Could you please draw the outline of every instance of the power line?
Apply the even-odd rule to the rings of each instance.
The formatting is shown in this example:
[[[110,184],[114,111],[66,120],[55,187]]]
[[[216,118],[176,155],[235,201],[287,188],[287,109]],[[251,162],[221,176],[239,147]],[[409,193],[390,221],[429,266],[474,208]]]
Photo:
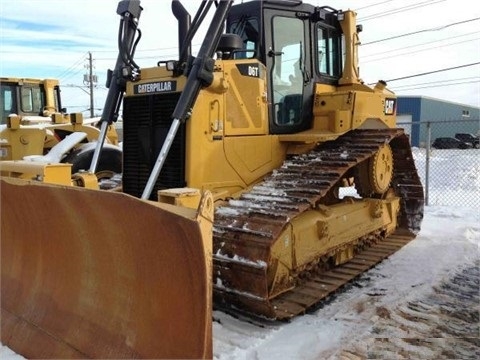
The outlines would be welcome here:
[[[363,46],[364,46],[376,43],[390,40],[399,38],[413,35],[425,32],[442,30],[449,27],[461,24],[467,23],[472,21],[476,21],[480,19],[480,17],[479,17],[471,19],[457,22],[433,28],[425,29],[417,31],[399,35],[394,36],[387,38],[376,40],[361,44]]]
[[[467,81],[451,83],[440,84],[427,86],[413,87],[399,89],[397,88],[392,88],[395,92],[404,91],[409,91],[422,89],[433,88],[462,85],[471,84],[476,83],[474,84],[479,84],[479,80],[474,80],[470,81]]]
[[[409,88],[421,86],[426,85],[431,85],[426,87],[435,86],[437,86],[446,85],[450,83],[467,83],[478,82],[479,79],[480,81],[480,76],[474,76],[472,77],[467,77],[445,80],[447,79],[441,80],[419,83],[405,85],[401,85],[394,87],[397,90],[403,90]]]
[[[417,74],[405,76],[397,78],[386,80],[386,82],[390,82],[395,81],[402,80],[410,78],[418,77],[435,73],[437,73],[452,70],[461,68],[468,67],[480,64],[480,62],[475,62],[477,63],[466,64],[453,67],[446,68]],[[369,85],[373,85],[376,83],[373,83]]]
[[[71,71],[67,73],[67,74],[60,78],[58,76],[58,79],[62,82],[66,81],[66,80],[75,76],[84,71],[84,70],[83,66],[82,68],[76,70],[75,72]]]
[[[176,54],[159,55],[153,56],[136,56],[135,58],[136,60],[149,59],[159,59],[157,60],[166,59],[171,59],[177,57],[178,57],[178,53],[174,53]],[[109,61],[117,59],[115,58],[97,58],[94,60],[103,61]]]
[[[449,43],[431,47],[426,48],[413,51],[396,54],[394,56],[398,57],[401,56],[408,55],[425,51],[441,48],[443,48],[447,46],[451,47],[454,46],[473,41],[479,40],[480,38],[473,38],[475,39],[465,40],[465,41]],[[363,64],[377,61],[389,58],[392,56],[389,51],[389,56],[386,56],[370,60],[364,61],[362,61]],[[400,49],[395,49],[398,50],[402,50]],[[396,50],[392,50],[392,52],[394,51]],[[378,55],[380,54],[375,54]]]
[[[444,41],[458,38],[466,36],[480,33],[480,31],[474,31],[476,32],[472,32],[464,34],[454,36],[441,39],[437,40],[430,41],[413,45],[408,46],[404,46],[390,50],[389,49],[389,53],[397,51],[402,50],[413,48],[420,46],[431,44]],[[362,59],[369,57],[380,55],[385,55],[385,51],[380,52],[366,55],[362,55]],[[467,40],[470,41],[472,40]]]
[[[152,48],[144,49],[136,49],[136,53],[146,52],[157,51],[174,50],[178,50],[178,46],[173,46],[169,47]],[[118,53],[118,49],[112,49],[110,50],[107,49],[103,50],[96,50],[91,52],[98,53]],[[197,44],[192,44],[192,47],[200,47],[202,43],[195,43]]]
[[[395,0],[387,0],[385,1],[384,1],[370,5],[355,9],[355,11],[357,11],[372,7],[380,5],[386,3],[393,1]]]
[[[59,79],[66,76],[71,71],[82,62],[84,61],[86,53],[83,53],[79,59],[69,67],[61,72],[57,77]]]
[[[157,48],[145,49],[136,49],[136,53],[141,52],[154,51],[173,50],[178,48],[175,46],[172,47]],[[93,52],[98,53],[118,53],[118,49],[114,49],[110,50],[104,49],[106,50],[96,50]],[[200,43],[199,45],[201,45]]]
[[[145,56],[135,56],[136,61],[137,60],[148,59],[156,59],[160,60],[165,59],[172,59],[178,57],[178,53],[173,53],[169,54],[161,54]],[[114,60],[117,58],[109,57],[102,57],[94,59],[100,61],[104,61],[108,60],[109,61]],[[198,45],[192,45],[192,51],[197,51],[195,49]],[[147,51],[152,51],[155,49],[151,49]],[[161,51],[161,48],[157,49]]]
[[[429,0],[424,2],[417,4],[410,5],[384,12],[370,15],[363,18],[360,18],[357,20],[362,21],[366,21],[381,17],[383,17],[394,14],[411,10],[421,7],[433,5],[437,3],[447,1],[445,0]]]

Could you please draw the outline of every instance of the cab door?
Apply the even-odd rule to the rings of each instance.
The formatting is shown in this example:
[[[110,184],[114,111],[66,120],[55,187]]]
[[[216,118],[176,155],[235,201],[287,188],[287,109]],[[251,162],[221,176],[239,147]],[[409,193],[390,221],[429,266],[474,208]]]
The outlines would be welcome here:
[[[302,19],[296,16],[297,12],[289,11],[270,10],[265,9],[265,20],[266,64],[268,68],[270,132],[274,134],[282,134],[299,132],[310,127],[312,115],[312,96],[313,92],[310,36],[308,31],[309,25],[309,19]]]

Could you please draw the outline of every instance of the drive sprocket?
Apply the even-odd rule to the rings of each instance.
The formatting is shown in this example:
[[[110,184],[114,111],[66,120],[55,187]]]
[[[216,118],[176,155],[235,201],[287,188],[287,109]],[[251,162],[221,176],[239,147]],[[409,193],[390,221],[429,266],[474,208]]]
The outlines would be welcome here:
[[[360,196],[365,197],[381,197],[390,187],[393,176],[394,163],[392,150],[389,144],[385,144],[371,157],[358,167],[355,173],[355,186]]]

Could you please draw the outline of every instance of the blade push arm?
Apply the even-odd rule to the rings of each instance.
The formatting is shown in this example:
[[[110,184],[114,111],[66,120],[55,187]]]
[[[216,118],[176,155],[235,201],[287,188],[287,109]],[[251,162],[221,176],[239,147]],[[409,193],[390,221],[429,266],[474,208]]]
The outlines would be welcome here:
[[[108,126],[117,121],[119,109],[125,92],[127,79],[135,79],[139,72],[139,68],[134,61],[133,57],[139,38],[135,40],[135,36],[138,31],[138,23],[142,8],[140,5],[140,0],[123,0],[119,2],[117,9],[117,14],[121,16],[118,38],[118,43],[119,51],[114,70],[108,72],[107,86],[109,90],[107,96],[101,118],[99,122],[100,128],[100,133],[89,171],[95,173],[108,128]]]

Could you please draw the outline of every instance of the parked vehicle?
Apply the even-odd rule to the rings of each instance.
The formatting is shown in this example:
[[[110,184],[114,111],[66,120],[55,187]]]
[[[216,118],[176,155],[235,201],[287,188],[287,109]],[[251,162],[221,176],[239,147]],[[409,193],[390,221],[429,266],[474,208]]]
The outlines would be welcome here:
[[[468,149],[473,147],[471,143],[464,142],[452,137],[439,137],[441,138],[436,138],[432,144],[432,147],[438,149]]]
[[[100,129],[95,125],[100,118],[83,119],[82,113],[74,113],[68,114],[66,109],[62,107],[60,83],[57,79],[49,79],[14,77],[0,77],[0,161],[15,161],[29,158],[29,161],[71,164],[73,173],[88,169],[91,163],[100,133]],[[112,124],[108,128],[106,141],[101,151],[101,156],[96,173],[98,178],[111,177],[113,173],[122,173],[122,152],[118,142],[118,136],[115,128]],[[74,133],[78,134],[69,138],[67,142],[63,142],[68,136]],[[77,142],[73,143],[74,138]]]
[[[461,141],[466,143],[470,143],[474,148],[480,148],[480,140],[479,136],[476,136],[472,134],[468,133],[456,133],[455,136],[455,138]]]

